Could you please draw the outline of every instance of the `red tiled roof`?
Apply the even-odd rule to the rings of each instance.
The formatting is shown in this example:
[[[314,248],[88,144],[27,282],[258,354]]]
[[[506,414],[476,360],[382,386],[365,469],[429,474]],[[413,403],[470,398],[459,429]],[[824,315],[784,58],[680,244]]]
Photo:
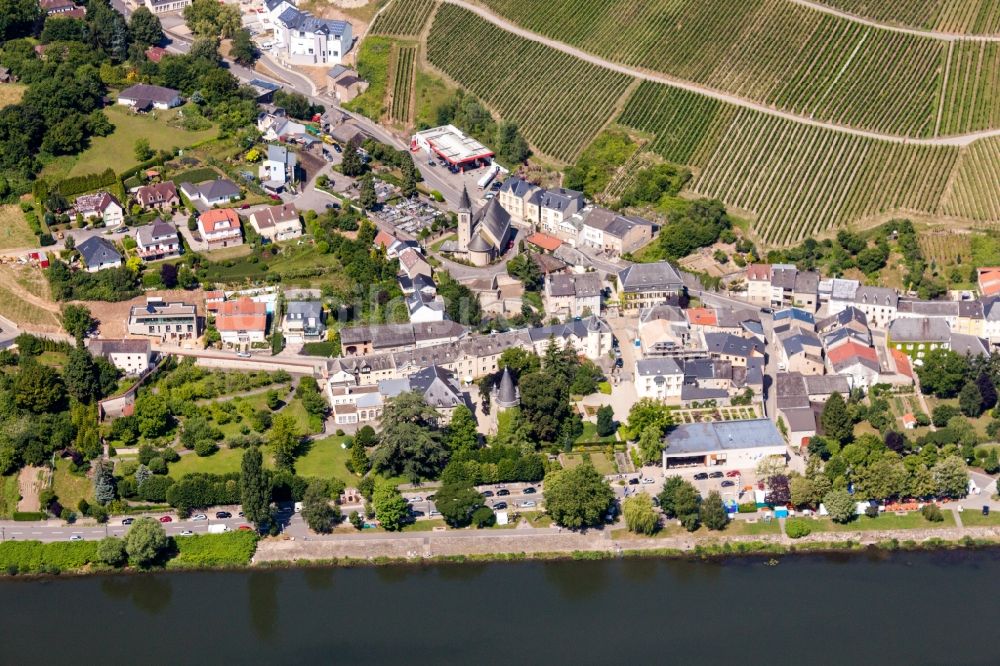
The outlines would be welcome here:
[[[167,53],[166,50],[161,47],[155,46],[150,46],[145,52],[146,57],[151,61],[155,63],[159,63],[163,56]]]
[[[768,264],[751,264],[747,269],[747,279],[758,281],[770,280],[771,272],[771,266]]]
[[[898,373],[913,379],[914,375],[909,357],[902,351],[895,349],[889,349],[896,364],[897,373]]]
[[[686,311],[690,325],[698,325],[713,326],[717,325],[717,317],[715,312],[713,309],[705,308],[693,308]]]
[[[390,234],[380,229],[374,239],[374,244],[383,248],[388,248],[396,239]]]
[[[981,295],[990,296],[1000,294],[1000,268],[996,267],[987,267],[978,269],[978,282]]]
[[[235,210],[231,208],[225,208],[221,209],[213,209],[205,212],[198,218],[206,234],[216,232],[216,226],[227,220],[229,221],[229,228],[239,230],[240,228],[240,222],[239,217]]]
[[[248,297],[242,297],[236,300],[223,302],[218,304],[216,319],[216,328],[220,331],[265,330],[267,317],[265,304],[255,302]]]
[[[850,341],[828,350],[827,356],[832,364],[838,365],[854,357],[864,358],[878,364],[877,352],[874,348],[865,346],[853,341]]]
[[[541,233],[533,233],[526,239],[528,243],[530,243],[542,249],[550,252],[556,250],[562,245],[562,241],[549,235]]]

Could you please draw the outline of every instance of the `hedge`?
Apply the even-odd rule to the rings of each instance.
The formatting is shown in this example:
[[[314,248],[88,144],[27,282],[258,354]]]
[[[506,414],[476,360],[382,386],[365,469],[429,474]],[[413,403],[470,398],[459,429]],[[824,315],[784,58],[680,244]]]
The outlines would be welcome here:
[[[53,572],[59,570],[78,570],[93,562],[97,562],[97,541],[58,542],[44,543],[36,541],[6,541],[0,545],[0,571],[11,573]]]
[[[302,348],[302,353],[306,355],[325,357],[332,357],[337,347],[336,341],[324,341],[322,342],[309,342],[304,344]]]
[[[207,534],[175,538],[178,555],[169,561],[167,567],[174,568],[231,567],[248,565],[256,550],[257,535],[252,531],[239,530],[222,534]]]
[[[23,522],[46,520],[47,514],[43,512],[14,512],[12,517],[14,521]]]
[[[113,169],[109,167],[104,171],[100,173],[67,178],[57,183],[53,189],[66,197],[68,197],[110,186],[117,182],[117,177]]]

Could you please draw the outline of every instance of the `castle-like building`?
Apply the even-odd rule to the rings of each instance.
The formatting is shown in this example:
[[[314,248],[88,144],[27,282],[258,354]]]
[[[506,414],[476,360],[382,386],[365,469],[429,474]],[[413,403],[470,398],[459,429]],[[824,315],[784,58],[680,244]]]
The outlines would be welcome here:
[[[474,266],[486,266],[504,254],[512,237],[511,219],[509,214],[500,204],[496,198],[492,199],[474,215],[467,188],[463,187],[462,196],[459,203],[458,220],[458,253],[462,255]]]

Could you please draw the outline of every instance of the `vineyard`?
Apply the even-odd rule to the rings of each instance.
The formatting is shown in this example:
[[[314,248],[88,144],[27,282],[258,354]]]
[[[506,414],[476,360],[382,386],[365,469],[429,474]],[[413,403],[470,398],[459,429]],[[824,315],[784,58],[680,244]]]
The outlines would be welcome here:
[[[953,181],[943,199],[939,212],[945,215],[960,217],[982,222],[1000,223],[1000,138],[995,137],[990,139],[980,140],[964,149]]]
[[[939,31],[966,34],[994,34],[1000,31],[1000,5],[994,0],[823,0],[823,4],[863,17],[887,23]]]
[[[495,12],[531,30],[626,65],[651,70],[813,118],[879,132],[918,137],[934,135],[941,100],[942,76],[950,53],[947,41],[871,27],[782,0],[647,0],[550,0],[544,3],[519,0],[484,0]],[[960,68],[956,84],[980,90],[975,114],[949,107],[962,101],[946,97],[944,111],[950,119],[943,128],[954,134],[995,125],[1000,91],[995,84],[998,64],[984,56],[980,66]]]
[[[406,124],[410,121],[410,109],[414,84],[414,76],[417,53],[417,46],[399,46],[396,50],[395,58],[390,116],[392,120]]]
[[[391,4],[379,14],[371,29],[371,34],[387,36],[418,36],[423,29],[434,8],[436,0],[392,0]]]
[[[941,134],[954,133],[965,130],[974,131],[1000,126],[1000,106],[994,102],[994,97],[1000,89],[1000,42],[981,42],[959,41],[954,43],[950,53],[947,70],[948,75],[941,121]]]
[[[506,120],[517,123],[525,137],[537,151],[559,160],[570,162],[597,133],[613,114],[618,99],[623,95],[631,80],[628,76],[585,62],[536,42],[515,36],[470,12],[446,3],[437,11],[427,42],[427,57],[430,63],[478,96]]]
[[[935,232],[922,232],[917,235],[918,243],[924,258],[928,263],[932,262],[938,267],[953,265],[959,265],[970,260],[972,253],[972,235],[967,233]]]

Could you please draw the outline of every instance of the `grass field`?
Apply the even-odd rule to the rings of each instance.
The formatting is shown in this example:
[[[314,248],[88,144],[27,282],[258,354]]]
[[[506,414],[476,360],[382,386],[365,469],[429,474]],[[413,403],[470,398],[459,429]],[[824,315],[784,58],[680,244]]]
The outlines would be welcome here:
[[[893,513],[885,513],[876,518],[871,518],[867,516],[860,516],[845,524],[836,523],[828,518],[814,519],[795,519],[801,520],[811,528],[813,532],[839,532],[885,530],[910,529],[924,529],[938,527],[955,527],[954,514],[950,511],[946,510],[941,512],[945,520],[939,523],[934,523],[927,520],[918,511],[910,512],[904,515],[897,515]]]
[[[70,461],[62,459],[56,461],[56,467],[53,473],[53,490],[62,505],[75,511],[80,500],[85,498],[89,502],[93,502],[93,484],[86,476],[73,474],[69,470]]]
[[[1000,512],[995,511],[991,511],[988,516],[984,516],[981,511],[971,510],[966,510],[961,513],[961,521],[963,525],[968,527],[991,526],[996,526],[1000,525]]]
[[[20,102],[27,87],[26,85],[15,83],[10,83],[6,84],[0,84],[0,109]]]
[[[188,146],[211,138],[217,134],[215,128],[194,132],[171,126],[168,122],[177,116],[178,110],[162,111],[144,116],[130,113],[122,106],[116,105],[105,108],[105,113],[117,129],[107,137],[92,138],[90,147],[78,156],[68,175],[75,176],[100,172],[110,166],[120,173],[139,163],[134,154],[134,146],[137,139],[146,138],[154,150],[169,149]]]
[[[596,424],[588,421],[583,422],[583,434],[575,441],[580,442],[605,442],[609,443],[617,441],[614,434],[604,437],[598,436]]]
[[[17,473],[12,475],[0,477],[0,517],[6,518],[10,518],[16,510],[20,497]]]
[[[382,37],[371,36],[363,40],[357,55],[358,71],[362,78],[370,83],[368,89],[363,93],[343,106],[347,109],[361,114],[374,120],[380,120],[386,111],[385,100],[390,56],[392,48],[392,41]]]
[[[10,204],[0,206],[0,250],[27,248],[38,246],[38,240],[28,224],[19,205]],[[4,86],[0,86],[1,91]]]
[[[211,456],[199,457],[192,452],[181,456],[180,460],[169,465],[168,475],[175,479],[179,479],[189,474],[197,472],[201,473],[222,474],[239,472],[243,453],[243,449],[231,449],[223,447]],[[265,467],[270,461],[270,455],[265,453]]]
[[[603,452],[589,452],[591,461],[597,472],[603,475],[615,474],[615,469],[611,461]],[[562,454],[561,458],[565,468],[573,468],[583,463],[584,458],[582,453],[573,453],[569,454]]]
[[[53,310],[42,307],[41,303],[52,303],[44,276],[39,269],[25,266],[0,265],[0,313],[17,324],[47,327],[61,327],[59,317]]]
[[[316,440],[309,445],[307,452],[296,459],[295,467],[297,474],[304,477],[335,478],[342,480],[347,486],[355,486],[360,478],[347,471],[345,464],[350,457],[350,449],[342,449],[341,444],[348,438],[334,436],[323,439]]]

